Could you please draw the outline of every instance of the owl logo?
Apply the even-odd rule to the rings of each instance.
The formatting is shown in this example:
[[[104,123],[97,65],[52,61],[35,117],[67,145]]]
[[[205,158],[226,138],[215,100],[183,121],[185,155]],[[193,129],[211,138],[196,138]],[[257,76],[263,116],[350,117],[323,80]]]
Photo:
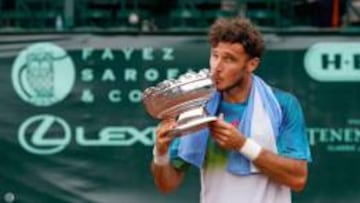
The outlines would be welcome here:
[[[73,61],[61,47],[51,43],[37,43],[28,47],[21,52],[15,60],[12,71],[12,80],[15,91],[17,92],[21,99],[36,106],[49,106],[63,100],[71,91],[75,81],[75,70]]]

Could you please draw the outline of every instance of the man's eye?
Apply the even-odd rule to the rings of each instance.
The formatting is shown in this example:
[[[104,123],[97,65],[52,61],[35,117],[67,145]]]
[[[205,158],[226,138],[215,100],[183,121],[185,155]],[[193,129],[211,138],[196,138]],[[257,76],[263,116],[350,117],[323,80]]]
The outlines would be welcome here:
[[[235,61],[234,58],[230,57],[225,57],[224,61],[225,60],[227,62],[234,62]]]

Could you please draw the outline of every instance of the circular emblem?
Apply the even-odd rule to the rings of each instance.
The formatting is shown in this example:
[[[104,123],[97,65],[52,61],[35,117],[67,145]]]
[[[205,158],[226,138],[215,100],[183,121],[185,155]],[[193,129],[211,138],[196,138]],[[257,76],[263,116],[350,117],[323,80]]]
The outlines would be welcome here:
[[[55,154],[61,151],[70,143],[71,137],[71,130],[69,125],[66,121],[61,118],[50,115],[38,115],[30,118],[26,120],[21,125],[19,129],[18,136],[19,141],[22,147],[26,150],[31,153],[43,155]]]
[[[37,106],[49,106],[63,100],[70,92],[75,82],[75,69],[73,61],[67,54],[65,50],[55,44],[49,43],[36,43],[21,51],[15,60],[12,69],[12,81],[15,90],[22,100]]]

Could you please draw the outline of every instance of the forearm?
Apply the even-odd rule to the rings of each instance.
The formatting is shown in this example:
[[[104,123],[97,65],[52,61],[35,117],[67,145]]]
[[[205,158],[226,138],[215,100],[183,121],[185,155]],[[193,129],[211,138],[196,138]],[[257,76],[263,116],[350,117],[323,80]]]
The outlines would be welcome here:
[[[151,169],[154,179],[155,183],[161,192],[167,193],[172,191],[176,189],[180,184],[182,182],[183,176],[183,172],[178,170],[171,166],[171,164],[169,163],[165,165],[158,165],[153,162],[151,164]]]
[[[288,186],[295,191],[301,191],[304,187],[306,182],[307,176],[307,165],[306,161],[292,159],[290,158],[282,157],[266,149],[262,149],[261,153],[259,155],[253,162],[258,169],[264,174],[274,181]]]

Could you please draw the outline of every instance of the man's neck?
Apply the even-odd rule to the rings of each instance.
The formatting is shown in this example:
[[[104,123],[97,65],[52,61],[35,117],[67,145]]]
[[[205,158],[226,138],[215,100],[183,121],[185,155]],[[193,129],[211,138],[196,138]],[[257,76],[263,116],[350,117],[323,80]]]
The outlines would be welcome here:
[[[227,91],[224,91],[222,94],[224,101],[231,103],[243,103],[247,101],[248,96],[249,96],[252,84],[252,79],[251,74],[249,77],[245,77],[242,83]]]

